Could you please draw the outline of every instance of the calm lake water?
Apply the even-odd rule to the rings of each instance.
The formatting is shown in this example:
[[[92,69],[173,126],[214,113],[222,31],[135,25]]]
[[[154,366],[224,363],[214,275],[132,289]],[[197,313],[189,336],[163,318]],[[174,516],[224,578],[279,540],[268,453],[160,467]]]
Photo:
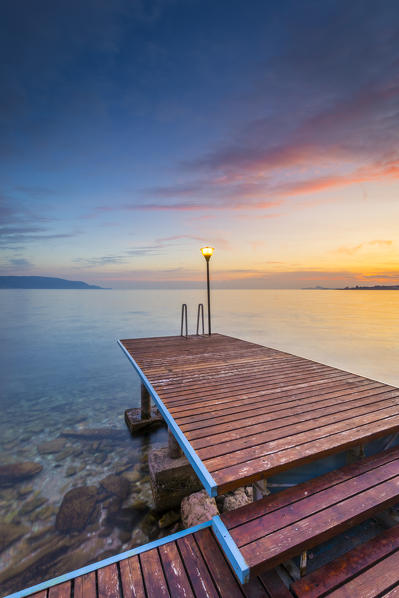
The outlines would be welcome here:
[[[2,290],[0,294],[1,328],[0,465],[29,461],[39,463],[43,469],[31,478],[20,481],[0,481],[0,596],[124,550],[173,531],[171,527],[160,531],[157,514],[153,512],[146,460],[149,447],[166,441],[165,430],[134,440],[127,432],[123,418],[125,409],[139,405],[140,386],[137,376],[115,342],[119,338],[179,334],[181,302],[189,304],[189,330],[194,333],[197,303],[206,299],[202,292],[189,290],[125,291]],[[399,386],[399,293],[392,291],[368,291],[218,290],[213,292],[213,330],[307,357],[388,383]],[[84,486],[96,488],[96,509],[81,531],[68,530],[60,524],[55,528],[56,516],[63,498],[70,489]],[[117,481],[129,479],[129,489]],[[109,483],[100,481],[116,473]]]

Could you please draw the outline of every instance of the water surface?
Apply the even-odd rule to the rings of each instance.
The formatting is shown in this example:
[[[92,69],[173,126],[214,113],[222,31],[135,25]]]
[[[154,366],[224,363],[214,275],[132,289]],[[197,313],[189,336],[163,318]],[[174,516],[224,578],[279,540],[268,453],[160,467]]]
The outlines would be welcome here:
[[[165,430],[134,440],[128,434],[123,419],[124,410],[139,404],[139,380],[116,343],[117,338],[178,334],[180,325],[180,304],[188,302],[190,331],[194,332],[197,303],[206,297],[199,291],[1,290],[0,307],[2,315],[0,371],[1,375],[0,464],[34,461],[42,466],[42,471],[30,479],[0,487],[0,596],[152,539],[174,528],[159,530],[157,514],[153,513],[146,461],[148,447],[165,442]],[[399,291],[366,291],[216,290],[212,294],[213,330],[300,355],[391,384],[399,386]],[[68,533],[55,530],[56,516],[64,496],[71,488],[92,486],[99,491],[96,509],[84,529]],[[101,487],[101,480],[115,474],[130,481],[129,490],[117,487],[114,494]],[[44,444],[57,439],[54,445]]]

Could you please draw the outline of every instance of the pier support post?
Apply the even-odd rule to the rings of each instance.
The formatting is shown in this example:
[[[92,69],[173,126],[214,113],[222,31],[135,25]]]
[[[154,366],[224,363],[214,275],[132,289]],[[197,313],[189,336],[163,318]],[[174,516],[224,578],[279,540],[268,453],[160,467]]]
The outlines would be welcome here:
[[[143,420],[152,418],[151,417],[151,397],[147,389],[143,383],[141,385],[141,419]]]
[[[183,453],[181,448],[170,429],[169,427],[168,432],[168,456],[172,459],[176,459],[181,457]]]

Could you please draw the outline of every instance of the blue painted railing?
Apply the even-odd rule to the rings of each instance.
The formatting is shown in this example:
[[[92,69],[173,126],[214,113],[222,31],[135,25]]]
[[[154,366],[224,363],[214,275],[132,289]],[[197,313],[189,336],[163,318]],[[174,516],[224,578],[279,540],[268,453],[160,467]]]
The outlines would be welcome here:
[[[118,344],[140,377],[143,383],[152,397],[165,421],[172,432],[207,492],[212,497],[217,496],[217,484],[198,456],[193,448],[179,427],[159,396],[141,369],[122,343],[118,340]]]

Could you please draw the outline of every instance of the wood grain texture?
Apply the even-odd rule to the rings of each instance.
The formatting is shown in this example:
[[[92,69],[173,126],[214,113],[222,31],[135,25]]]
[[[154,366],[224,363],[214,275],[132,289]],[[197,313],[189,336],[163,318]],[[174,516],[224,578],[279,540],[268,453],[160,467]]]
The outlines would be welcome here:
[[[274,567],[306,550],[326,541],[380,511],[397,503],[399,499],[399,446],[390,450],[357,462],[266,498],[221,516],[232,537],[249,567],[253,575]]]
[[[399,389],[307,359],[220,334],[201,336],[144,338],[121,341],[148,379],[201,460],[216,482],[220,494],[268,476],[347,449],[364,440],[370,440],[399,430]]]
[[[97,570],[98,592],[98,598],[121,598],[120,588],[119,581],[117,565],[116,564],[112,564]]]
[[[383,532],[376,537],[359,546],[337,559],[327,564],[292,584],[291,589],[298,598],[319,598],[332,591],[351,579],[357,576],[361,576],[366,570],[377,562],[399,549],[399,526],[396,526]]]
[[[70,581],[49,588],[48,594],[48,598],[70,598],[71,594],[72,585]]]
[[[74,580],[74,598],[97,598],[96,581],[96,575],[95,571],[90,573],[86,574],[79,577]]]

